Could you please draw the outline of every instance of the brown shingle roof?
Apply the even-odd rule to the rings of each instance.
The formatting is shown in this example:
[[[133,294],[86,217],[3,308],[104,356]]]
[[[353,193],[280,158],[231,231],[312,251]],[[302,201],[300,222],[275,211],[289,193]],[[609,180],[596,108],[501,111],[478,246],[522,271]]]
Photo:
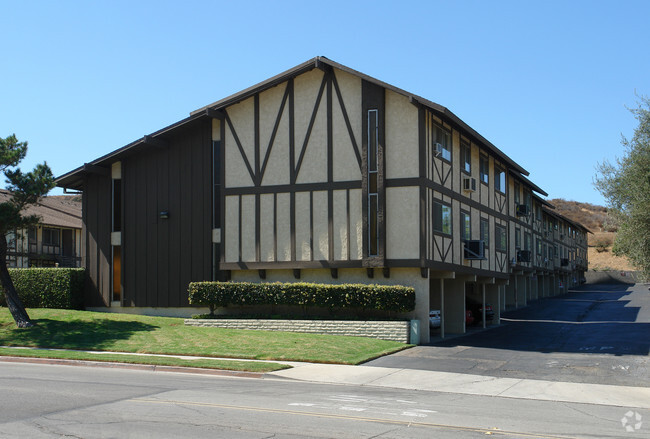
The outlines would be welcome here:
[[[43,198],[35,205],[29,206],[23,213],[30,215],[34,214],[41,217],[40,224],[62,227],[75,228],[82,228],[82,216],[81,201],[79,196],[48,196]],[[11,195],[9,191],[0,188],[0,202],[4,202],[8,201]]]

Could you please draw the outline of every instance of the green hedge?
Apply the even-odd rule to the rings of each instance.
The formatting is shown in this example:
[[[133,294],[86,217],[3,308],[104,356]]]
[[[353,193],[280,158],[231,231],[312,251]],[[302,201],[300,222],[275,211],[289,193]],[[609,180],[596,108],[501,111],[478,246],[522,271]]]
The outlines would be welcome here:
[[[194,282],[189,285],[189,303],[210,307],[211,311],[217,308],[232,305],[291,305],[305,307],[322,307],[332,309],[350,309],[375,310],[393,312],[405,312],[412,311],[415,306],[415,290],[411,287],[356,284],[279,283],[221,282]]]
[[[9,271],[17,292],[25,307],[30,308],[45,308],[78,309],[83,306],[84,268],[13,268]],[[6,306],[3,288],[3,292],[0,302],[1,306]]]

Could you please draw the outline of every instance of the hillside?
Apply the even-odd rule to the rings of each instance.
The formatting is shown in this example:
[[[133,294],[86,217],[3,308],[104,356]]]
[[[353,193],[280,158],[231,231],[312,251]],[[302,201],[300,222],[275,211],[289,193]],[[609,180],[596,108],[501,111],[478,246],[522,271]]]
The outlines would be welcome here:
[[[592,232],[588,237],[588,251],[589,269],[601,270],[634,271],[634,268],[625,257],[620,257],[613,255],[611,250],[616,234],[617,226],[613,218],[609,216],[607,208],[602,206],[561,199],[547,200],[555,207],[555,211],[569,219],[582,225]]]

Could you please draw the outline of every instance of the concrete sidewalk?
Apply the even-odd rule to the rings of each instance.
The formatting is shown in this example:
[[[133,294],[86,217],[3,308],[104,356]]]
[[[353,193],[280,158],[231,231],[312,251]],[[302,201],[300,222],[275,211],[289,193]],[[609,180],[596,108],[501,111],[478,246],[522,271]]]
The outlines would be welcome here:
[[[650,387],[635,387],[549,381],[525,379],[501,378],[477,375],[455,373],[378,367],[334,365],[302,363],[290,363],[294,368],[265,374],[274,376],[310,382],[384,387],[414,390],[526,399],[618,406],[650,409]]]

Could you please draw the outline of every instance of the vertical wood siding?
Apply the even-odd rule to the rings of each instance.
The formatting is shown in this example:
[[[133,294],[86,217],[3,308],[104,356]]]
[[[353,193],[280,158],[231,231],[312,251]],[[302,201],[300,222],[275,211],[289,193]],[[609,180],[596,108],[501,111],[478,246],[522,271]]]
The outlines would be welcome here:
[[[82,200],[83,224],[82,233],[83,241],[82,245],[83,251],[84,265],[87,269],[84,302],[86,306],[108,306],[111,299],[111,247],[110,243],[111,223],[111,180],[109,176],[91,174],[86,177]]]
[[[212,280],[212,193],[211,126],[209,122],[178,133],[168,139],[169,147],[152,148],[123,160],[123,195],[125,204],[122,243],[124,262],[123,266],[125,306],[176,307],[188,305],[187,288],[190,281]],[[160,211],[169,211],[169,219],[160,219]]]

